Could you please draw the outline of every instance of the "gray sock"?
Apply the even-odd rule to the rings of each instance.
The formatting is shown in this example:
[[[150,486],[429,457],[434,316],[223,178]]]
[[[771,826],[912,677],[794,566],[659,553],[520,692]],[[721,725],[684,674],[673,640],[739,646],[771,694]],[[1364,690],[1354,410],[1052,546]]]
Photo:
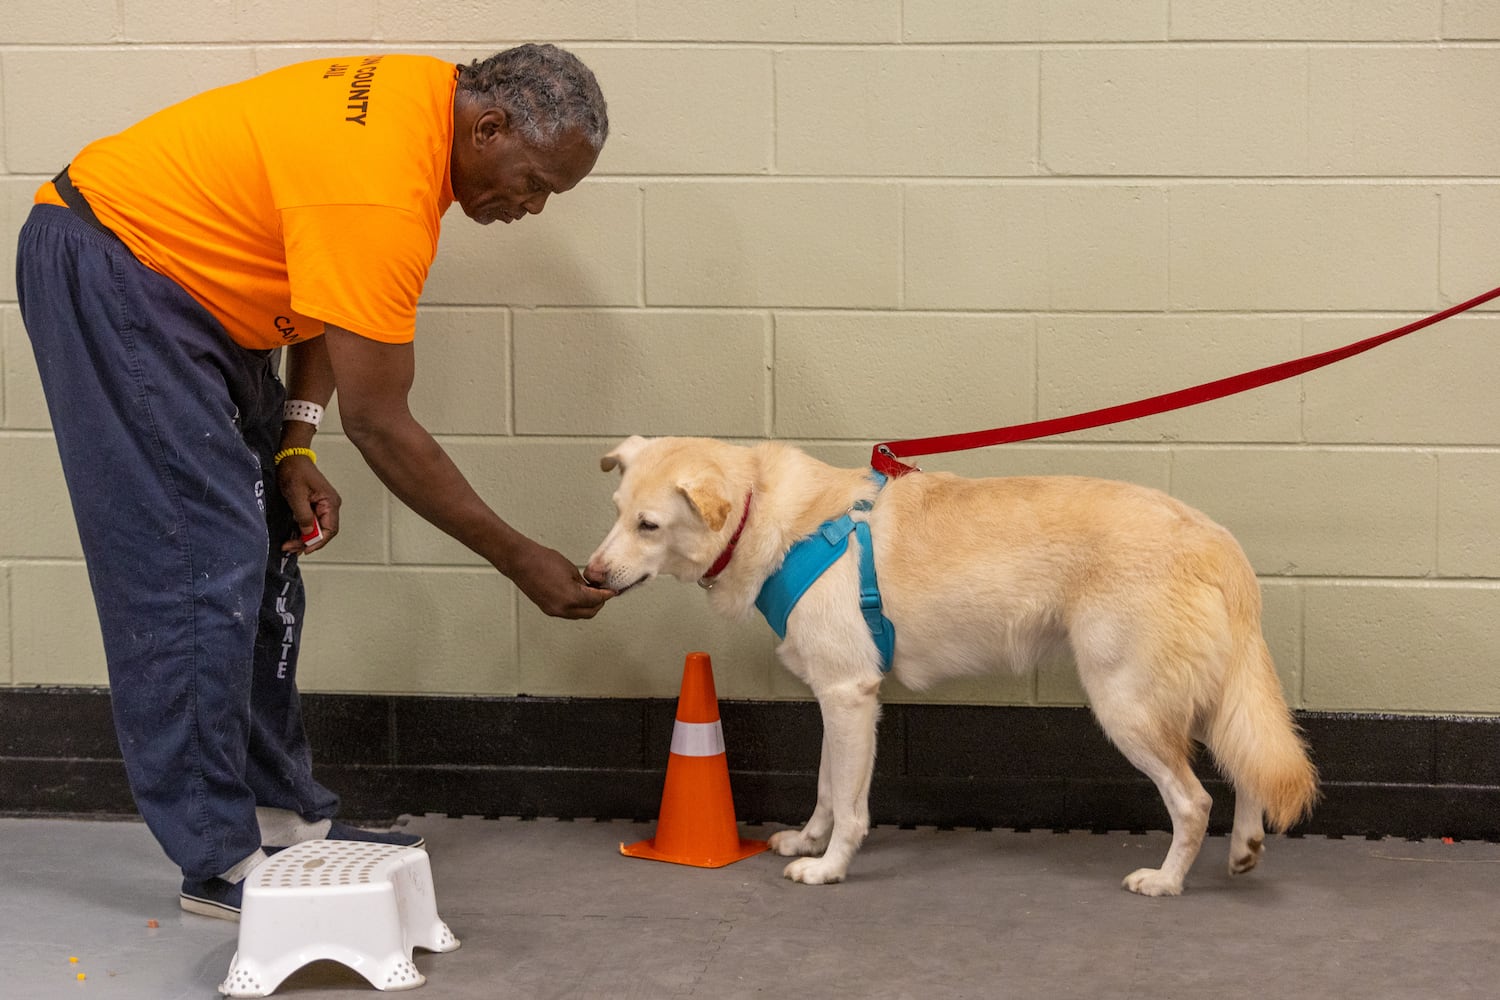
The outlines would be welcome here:
[[[285,847],[305,841],[323,839],[329,831],[332,821],[328,819],[307,822],[295,811],[268,807],[256,807],[256,815],[261,833],[262,845],[274,847]]]
[[[257,848],[257,850],[226,871],[216,877],[231,884],[236,884],[242,881],[261,863],[267,860],[267,856],[262,849]]]

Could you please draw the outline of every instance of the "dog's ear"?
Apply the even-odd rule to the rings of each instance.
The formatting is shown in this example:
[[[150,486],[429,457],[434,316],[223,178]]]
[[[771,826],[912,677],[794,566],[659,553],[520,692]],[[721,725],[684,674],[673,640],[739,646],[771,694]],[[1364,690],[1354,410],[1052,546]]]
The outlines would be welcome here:
[[[731,503],[725,495],[724,482],[719,478],[702,477],[691,482],[679,484],[678,488],[683,494],[711,531],[719,531],[724,525],[730,513]]]
[[[641,449],[648,443],[647,439],[638,435],[633,435],[622,442],[600,459],[600,467],[602,471],[608,472],[618,467],[623,471],[628,464]]]

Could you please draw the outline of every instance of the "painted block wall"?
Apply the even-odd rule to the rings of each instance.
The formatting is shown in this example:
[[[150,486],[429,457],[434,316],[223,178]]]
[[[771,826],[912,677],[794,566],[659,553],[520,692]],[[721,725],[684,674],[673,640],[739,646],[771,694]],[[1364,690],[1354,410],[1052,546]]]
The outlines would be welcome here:
[[[610,104],[614,132],[592,177],[517,227],[482,229],[451,212],[421,312],[414,408],[482,492],[512,524],[583,561],[610,521],[612,482],[596,458],[628,433],[786,439],[840,464],[862,465],[873,441],[998,426],[1124,402],[1364,338],[1500,285],[1500,7],[1474,0],[1307,4],[1286,0],[762,1],[596,0],[537,4],[399,0],[311,5],[275,0],[7,0],[0,24],[0,685],[97,685],[106,681],[84,570],[13,285],[14,239],[35,189],[85,143],[191,93],[297,60],[360,52],[413,51],[464,61],[528,39],[563,43],[596,69]],[[1220,403],[1051,440],[928,459],[923,464],[977,475],[1067,473],[1117,477],[1163,488],[1207,511],[1238,534],[1264,583],[1267,635],[1293,704],[1315,710],[1500,713],[1500,313],[1488,308],[1316,374]],[[547,620],[484,564],[391,499],[338,432],[336,415],[318,450],[345,498],[343,532],[333,548],[306,561],[312,600],[301,681],[311,691],[674,697],[686,651],[711,651],[722,697],[799,698],[807,693],[777,666],[765,624],[713,619],[697,589],[665,581],[613,603],[588,624]],[[1050,664],[1035,678],[984,678],[894,699],[1058,705],[1082,702],[1065,664]]]

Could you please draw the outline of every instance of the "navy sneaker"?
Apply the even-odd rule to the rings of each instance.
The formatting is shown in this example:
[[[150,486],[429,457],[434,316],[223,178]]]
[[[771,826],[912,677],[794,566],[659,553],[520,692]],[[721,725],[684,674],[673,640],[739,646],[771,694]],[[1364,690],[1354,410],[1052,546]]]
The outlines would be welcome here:
[[[425,840],[421,836],[393,831],[373,831],[352,826],[333,820],[324,840],[376,843],[410,848],[425,849]],[[262,849],[269,856],[284,850],[291,845],[263,845]]]
[[[232,884],[215,876],[204,880],[184,879],[180,895],[180,906],[184,911],[235,922],[239,921],[243,892],[243,882]]]
[[[334,820],[324,839],[331,840],[365,842],[412,848],[425,849],[425,839],[419,835],[393,831],[372,831],[348,825]]]

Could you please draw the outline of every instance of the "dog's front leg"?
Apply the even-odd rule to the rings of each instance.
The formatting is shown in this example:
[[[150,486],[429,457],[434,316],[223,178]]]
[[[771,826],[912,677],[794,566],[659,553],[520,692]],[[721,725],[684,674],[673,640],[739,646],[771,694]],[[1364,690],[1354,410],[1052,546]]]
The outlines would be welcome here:
[[[876,725],[878,720],[878,680],[840,684],[817,693],[824,724],[823,756],[820,769],[818,806],[802,835],[821,833],[817,825],[831,815],[832,828],[822,857],[803,857],[789,863],[784,870],[785,877],[809,885],[842,882],[852,858],[869,829],[868,793],[874,762]]]
[[[833,810],[832,805],[829,730],[824,725],[817,785],[817,799],[814,812],[801,830],[790,830],[780,831],[770,836],[769,843],[772,850],[784,857],[815,856],[823,854],[827,846],[833,827]]]

